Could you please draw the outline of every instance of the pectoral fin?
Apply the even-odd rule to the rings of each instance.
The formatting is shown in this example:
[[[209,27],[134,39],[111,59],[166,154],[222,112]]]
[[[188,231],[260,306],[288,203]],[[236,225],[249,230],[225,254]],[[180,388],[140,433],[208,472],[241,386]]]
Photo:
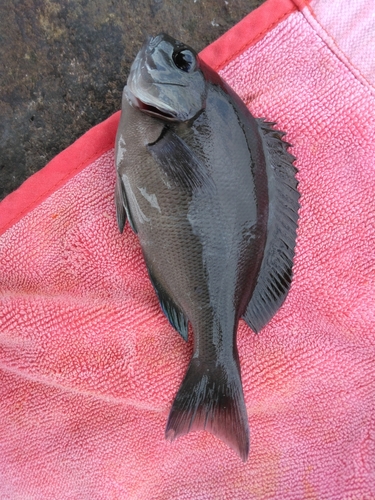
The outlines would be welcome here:
[[[267,230],[267,239],[263,259],[255,288],[243,318],[255,332],[259,332],[274,315],[283,303],[290,287],[292,276],[292,268],[295,248],[299,203],[299,194],[297,188],[298,183],[295,176],[297,171],[293,164],[294,158],[287,150],[288,144],[282,140],[282,132],[273,129],[269,123],[259,119],[257,120],[265,151],[267,173],[269,193],[269,216]]]
[[[181,187],[189,191],[196,189],[213,189],[213,184],[206,167],[181,138],[168,128],[166,128],[158,140],[154,143],[148,145],[147,147],[152,156],[161,167],[167,181],[173,186]]]

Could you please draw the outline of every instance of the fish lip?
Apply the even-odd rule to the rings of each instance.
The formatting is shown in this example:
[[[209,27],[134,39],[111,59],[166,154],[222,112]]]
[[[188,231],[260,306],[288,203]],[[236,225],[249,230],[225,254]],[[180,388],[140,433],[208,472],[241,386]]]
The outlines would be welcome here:
[[[179,121],[175,115],[157,107],[151,104],[149,104],[143,101],[138,97],[127,87],[126,92],[129,103],[134,107],[138,109],[142,112],[150,116],[155,117],[164,121],[173,122]],[[161,81],[157,83],[163,84]]]

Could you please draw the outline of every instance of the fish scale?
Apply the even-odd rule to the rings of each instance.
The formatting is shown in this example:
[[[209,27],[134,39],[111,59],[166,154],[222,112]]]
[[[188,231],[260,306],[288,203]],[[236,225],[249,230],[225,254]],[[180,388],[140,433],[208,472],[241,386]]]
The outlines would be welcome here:
[[[122,232],[127,219],[138,236],[151,280],[163,311],[174,328],[187,340],[189,322],[194,334],[193,355],[171,409],[166,428],[166,438],[172,440],[191,431],[206,429],[224,441],[246,461],[249,453],[249,427],[242,386],[236,340],[237,327],[241,316],[256,333],[269,321],[283,303],[290,285],[298,216],[298,194],[292,155],[287,152],[288,144],[282,141],[282,133],[273,129],[272,125],[253,117],[239,98],[213,71],[202,62],[192,48],[163,33],[146,42],[135,59],[123,94],[122,111],[116,142],[116,208],[119,227]]]

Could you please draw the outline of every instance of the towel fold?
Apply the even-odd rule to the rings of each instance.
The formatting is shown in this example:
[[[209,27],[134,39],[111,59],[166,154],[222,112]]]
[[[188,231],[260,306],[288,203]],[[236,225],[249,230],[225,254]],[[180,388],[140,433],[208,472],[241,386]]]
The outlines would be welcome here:
[[[338,0],[270,0],[205,50],[201,54],[239,94],[254,115],[272,121],[286,133],[297,161],[301,206],[293,284],[287,300],[272,321],[257,336],[241,321],[238,334],[238,345],[251,437],[249,460],[245,465],[230,448],[207,432],[192,433],[172,443],[164,441],[164,430],[170,406],[187,366],[192,350],[191,338],[187,345],[164,318],[146,271],[137,237],[127,225],[123,235],[117,230],[114,202],[115,171],[113,145],[119,113],[93,129],[0,203],[0,499],[50,500],[173,499],[375,499],[375,171],[374,167],[375,101],[375,7],[365,0],[353,0],[350,6]]]

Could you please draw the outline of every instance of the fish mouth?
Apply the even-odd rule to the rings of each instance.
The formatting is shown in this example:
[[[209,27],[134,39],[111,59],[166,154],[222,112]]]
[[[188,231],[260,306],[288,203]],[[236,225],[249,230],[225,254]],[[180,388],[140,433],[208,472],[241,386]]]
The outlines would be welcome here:
[[[159,118],[163,120],[172,121],[176,121],[176,117],[171,114],[161,110],[154,106],[147,104],[143,102],[140,99],[136,98],[137,102],[137,106],[140,110],[146,114]]]
[[[132,106],[137,108],[141,111],[146,114],[160,119],[166,121],[173,122],[177,120],[176,116],[169,112],[165,110],[159,108],[153,105],[146,103],[136,96],[127,88],[127,95],[130,102]]]

